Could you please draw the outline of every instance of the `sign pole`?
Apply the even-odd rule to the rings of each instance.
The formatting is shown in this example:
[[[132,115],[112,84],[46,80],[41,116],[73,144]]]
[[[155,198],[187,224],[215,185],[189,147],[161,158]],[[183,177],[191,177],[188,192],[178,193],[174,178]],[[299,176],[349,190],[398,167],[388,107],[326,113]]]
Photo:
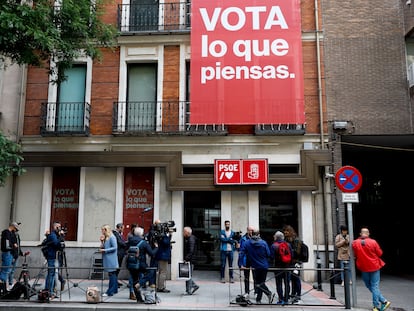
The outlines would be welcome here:
[[[353,218],[352,203],[347,202],[347,206],[348,226],[349,231],[350,243],[350,265],[349,267],[351,271],[352,289],[352,307],[356,307],[357,302],[356,289],[356,278],[355,263],[355,259],[353,254],[352,245],[353,240],[354,242],[353,225]],[[345,284],[345,286],[350,286],[347,284]]]

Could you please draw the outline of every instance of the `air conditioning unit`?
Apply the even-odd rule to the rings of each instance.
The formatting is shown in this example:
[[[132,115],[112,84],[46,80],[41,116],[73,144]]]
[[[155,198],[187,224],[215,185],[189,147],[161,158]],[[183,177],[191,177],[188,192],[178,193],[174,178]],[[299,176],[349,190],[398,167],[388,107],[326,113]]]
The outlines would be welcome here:
[[[408,72],[407,74],[409,85],[410,88],[414,86],[414,64],[410,64],[408,67]]]

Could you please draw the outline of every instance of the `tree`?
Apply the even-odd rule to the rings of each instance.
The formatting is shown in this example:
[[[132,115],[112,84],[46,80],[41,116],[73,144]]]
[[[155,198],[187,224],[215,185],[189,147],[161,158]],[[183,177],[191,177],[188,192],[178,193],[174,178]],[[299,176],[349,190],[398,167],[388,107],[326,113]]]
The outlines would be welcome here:
[[[90,56],[93,60],[101,58],[100,47],[110,47],[114,44],[117,32],[114,26],[103,23],[100,18],[103,12],[104,5],[103,0],[34,0],[34,1],[0,0],[0,54],[5,58],[10,58],[13,63],[47,67],[55,82],[64,81],[64,70],[71,67],[75,59],[82,55]]]
[[[21,175],[25,171],[20,165],[23,159],[21,155],[22,151],[20,145],[10,140],[0,131],[0,187],[4,186],[7,178],[8,177],[13,174]]]

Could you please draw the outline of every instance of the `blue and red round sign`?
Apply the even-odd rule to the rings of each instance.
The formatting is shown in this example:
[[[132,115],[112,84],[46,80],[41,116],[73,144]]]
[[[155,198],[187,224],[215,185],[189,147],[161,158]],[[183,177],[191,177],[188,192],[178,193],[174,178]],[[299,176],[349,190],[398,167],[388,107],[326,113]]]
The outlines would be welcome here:
[[[350,166],[342,166],[337,172],[335,176],[335,181],[337,186],[341,191],[349,193],[353,192],[357,192],[361,187],[362,183],[362,176],[360,172],[354,167]]]

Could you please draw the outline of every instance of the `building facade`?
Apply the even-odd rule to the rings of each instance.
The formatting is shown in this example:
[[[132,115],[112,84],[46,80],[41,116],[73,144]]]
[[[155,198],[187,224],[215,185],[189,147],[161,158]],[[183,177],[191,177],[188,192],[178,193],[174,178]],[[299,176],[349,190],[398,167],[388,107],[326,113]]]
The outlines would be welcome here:
[[[3,227],[11,219],[22,222],[21,236],[24,246],[34,247],[39,244],[53,220],[60,220],[68,230],[66,239],[68,266],[88,267],[98,244],[102,224],[137,223],[147,230],[154,219],[174,220],[177,233],[173,234],[171,277],[176,278],[176,262],[181,260],[183,251],[182,228],[191,225],[199,242],[197,261],[198,267],[213,268],[219,264],[217,236],[225,220],[231,220],[232,230],[245,232],[247,225],[259,227],[263,237],[270,242],[275,231],[290,223],[310,247],[311,255],[306,267],[314,268],[319,258],[325,267],[335,259],[333,241],[337,226],[347,221],[346,209],[331,177],[343,165],[354,165],[362,172],[364,179],[360,202],[354,206],[354,225],[379,223],[371,209],[378,208],[385,213],[384,201],[374,192],[380,180],[398,179],[391,169],[384,169],[382,161],[399,163],[399,169],[413,169],[404,149],[412,148],[412,105],[407,78],[406,50],[410,51],[411,28],[404,30],[403,16],[411,7],[402,1],[380,1],[375,10],[363,1],[349,3],[326,1],[294,1],[300,11],[304,107],[305,122],[297,124],[275,123],[232,124],[218,123],[195,124],[191,122],[191,92],[192,36],[190,2],[140,2],[121,0],[106,6],[105,21],[117,26],[120,33],[117,48],[104,51],[101,63],[79,58],[74,67],[66,72],[67,80],[59,85],[49,83],[50,78],[44,69],[31,67],[24,72],[28,79],[22,79],[23,90],[16,105],[25,108],[13,115],[20,125],[18,136],[23,147],[26,173],[4,187],[0,210],[4,214]],[[231,160],[265,159],[268,164],[267,184],[218,184],[215,174],[216,159]],[[408,200],[408,186],[398,182],[407,195],[398,195],[397,205],[403,208]],[[367,145],[391,147],[400,151],[396,162],[392,160],[396,155],[377,147],[373,153]],[[312,280],[314,273],[305,273],[305,279]],[[393,225],[401,224],[396,216]],[[38,264],[42,261],[39,249]]]

